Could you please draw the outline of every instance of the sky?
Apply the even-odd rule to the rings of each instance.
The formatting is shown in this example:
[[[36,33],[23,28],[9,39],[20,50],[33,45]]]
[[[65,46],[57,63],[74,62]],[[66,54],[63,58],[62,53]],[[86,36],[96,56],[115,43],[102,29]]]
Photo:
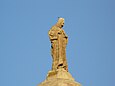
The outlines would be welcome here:
[[[65,25],[63,28],[68,36],[68,44],[66,50],[67,60],[69,68],[69,71],[74,78],[78,82],[83,86],[115,86],[115,1],[113,0],[0,0],[0,86],[36,86],[45,80],[47,74],[51,69],[52,62],[52,58],[50,52],[50,46],[51,46],[48,35],[48,32],[51,27],[57,23],[58,17],[63,17],[65,20]]]

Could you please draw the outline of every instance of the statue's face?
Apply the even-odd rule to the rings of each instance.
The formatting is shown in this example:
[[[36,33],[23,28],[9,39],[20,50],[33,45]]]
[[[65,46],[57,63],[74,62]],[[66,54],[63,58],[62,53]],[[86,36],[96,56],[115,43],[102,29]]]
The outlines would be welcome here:
[[[64,19],[63,18],[59,18],[57,24],[58,27],[62,28],[64,25]]]
[[[65,21],[61,22],[61,27],[65,26],[64,25],[64,22]]]

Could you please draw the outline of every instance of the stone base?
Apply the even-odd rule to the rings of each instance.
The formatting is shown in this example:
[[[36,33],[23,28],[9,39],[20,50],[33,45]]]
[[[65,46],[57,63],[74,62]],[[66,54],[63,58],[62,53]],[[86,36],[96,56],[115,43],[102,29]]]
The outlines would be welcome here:
[[[49,71],[47,75],[47,79],[46,77],[47,81],[49,79],[59,78],[63,79],[74,80],[74,79],[69,72],[68,72],[62,68],[60,69],[55,70],[57,71]]]
[[[68,72],[62,68],[63,69],[59,69],[55,71],[49,71],[47,75],[46,80],[38,85],[39,86],[81,86],[79,83],[74,81],[74,79],[69,72]]]
[[[45,80],[45,81],[38,85],[39,86],[82,86],[80,84],[72,80],[65,79],[57,78],[55,79]]]

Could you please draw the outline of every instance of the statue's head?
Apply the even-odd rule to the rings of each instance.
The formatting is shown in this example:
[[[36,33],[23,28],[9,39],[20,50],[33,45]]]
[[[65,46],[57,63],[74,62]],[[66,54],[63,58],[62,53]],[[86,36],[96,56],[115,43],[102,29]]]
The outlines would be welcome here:
[[[64,18],[59,18],[57,24],[56,25],[60,28],[62,28],[64,25]]]

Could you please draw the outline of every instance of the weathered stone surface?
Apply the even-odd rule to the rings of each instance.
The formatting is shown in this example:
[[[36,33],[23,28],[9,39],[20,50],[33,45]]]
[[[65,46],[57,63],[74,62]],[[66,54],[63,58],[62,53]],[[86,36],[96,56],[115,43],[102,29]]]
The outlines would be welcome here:
[[[51,53],[53,61],[52,66],[52,70],[56,70],[60,68],[61,67],[62,67],[66,70],[68,71],[68,67],[66,57],[66,47],[68,40],[68,38],[65,32],[62,28],[64,25],[64,19],[63,18],[59,18],[58,22],[55,24],[57,25],[55,25],[50,29],[48,33],[51,43]]]
[[[70,80],[74,80],[74,79],[69,72],[68,72],[62,68],[59,69],[55,70],[57,71],[49,71],[47,75],[47,79],[46,77],[47,80],[57,78],[66,79]]]
[[[80,84],[72,80],[64,79],[60,78],[56,78],[54,79],[46,80],[37,86],[80,86]]]
[[[38,86],[81,86],[77,81],[76,83],[74,79],[68,71],[68,67],[66,57],[66,46],[68,42],[68,38],[65,32],[62,28],[64,24],[64,20],[63,18],[59,18],[58,22],[50,29],[48,34],[51,42],[51,53],[53,61],[52,64],[52,70],[48,72],[46,79],[46,80],[39,84]]]
[[[38,85],[39,86],[81,86],[79,83],[74,81],[74,79],[69,72],[68,72],[62,68],[60,69],[59,69],[56,71],[49,71],[47,77],[45,81]]]

